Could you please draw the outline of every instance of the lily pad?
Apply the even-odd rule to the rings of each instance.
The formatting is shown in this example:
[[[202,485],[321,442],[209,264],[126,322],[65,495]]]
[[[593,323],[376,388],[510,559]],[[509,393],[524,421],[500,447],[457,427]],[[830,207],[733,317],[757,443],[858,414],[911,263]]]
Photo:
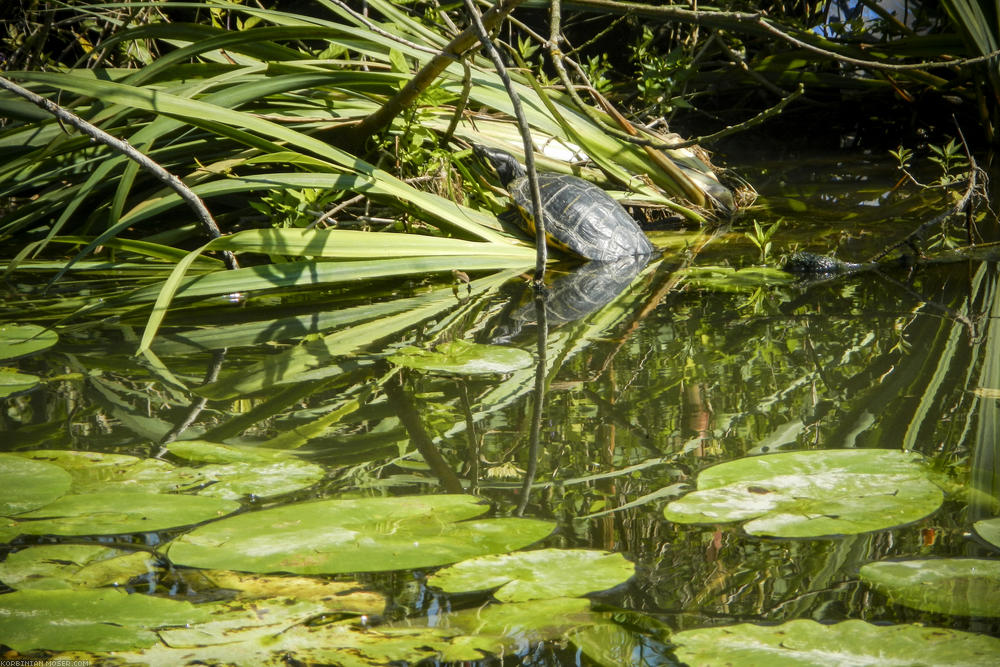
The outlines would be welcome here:
[[[166,448],[174,455],[188,460],[209,463],[255,463],[270,462],[295,458],[295,454],[285,450],[260,447],[254,447],[227,445],[201,440],[179,440],[167,444]]]
[[[429,584],[448,592],[474,591],[498,588],[494,595],[497,600],[512,602],[538,599],[575,597],[617,586],[634,575],[634,565],[618,553],[591,550],[561,549],[545,549],[518,553],[487,556],[467,560],[439,571],[427,579]]]
[[[118,590],[24,590],[0,596],[0,636],[5,644],[20,652],[39,650],[82,650],[105,651],[132,649],[151,646],[158,641],[151,629],[207,621],[208,613],[188,602],[140,595],[130,595]]]
[[[287,575],[283,576],[252,574],[221,570],[192,570],[184,572],[185,581],[189,582],[194,590],[205,587],[206,582],[213,587],[240,591],[242,599],[259,599],[285,597],[300,600],[314,600],[324,602],[327,611],[367,615],[377,615],[384,612],[386,600],[383,595],[366,589],[357,581],[335,581],[319,578]]]
[[[233,462],[195,468],[173,465],[167,461],[115,454],[66,450],[39,450],[19,455],[55,464],[67,470],[73,477],[72,491],[78,493],[125,492],[167,493],[194,490],[197,494],[234,500],[249,496],[265,498],[306,488],[323,479],[326,473],[321,466],[300,460],[293,454],[281,451],[278,456],[265,453],[241,455],[240,449],[209,443],[177,448],[195,458],[225,460]]]
[[[705,469],[698,477],[698,490],[667,504],[665,518],[680,523],[715,523],[745,521],[744,529],[751,534],[793,538],[830,536],[870,532],[914,522],[934,512],[942,504],[942,491],[929,480],[918,455],[892,450],[857,450],[851,449],[789,452],[736,460]]]
[[[47,505],[67,492],[71,484],[71,476],[60,467],[46,463],[29,460],[19,456],[7,454],[0,454],[0,515],[15,515]]]
[[[32,546],[10,554],[0,565],[0,581],[13,589],[45,589],[94,588],[111,585],[124,585],[134,577],[146,574],[155,566],[158,558],[145,551],[130,552],[93,544],[89,545],[48,545]]]
[[[456,340],[438,345],[434,351],[413,347],[404,348],[388,358],[395,364],[415,369],[455,375],[474,375],[507,373],[531,366],[534,362],[531,354],[519,348],[471,343],[463,340]]]
[[[860,578],[887,596],[892,602],[926,611],[968,616],[1000,617],[1000,561],[969,558],[944,558],[929,560],[886,561],[866,564],[860,570]]]
[[[206,483],[206,479],[190,469],[178,473],[173,465],[163,460],[108,453],[70,450],[36,450],[21,453],[17,455],[58,466],[68,472],[72,478],[72,492],[78,494],[120,492],[162,493],[180,491]]]
[[[325,477],[326,471],[320,466],[304,461],[292,459],[265,463],[234,463],[204,466],[196,469],[199,474],[212,481],[210,485],[198,491],[200,495],[231,499],[237,499],[249,496],[265,498],[292,492],[311,486]]]
[[[221,517],[238,509],[240,504],[228,500],[197,496],[139,493],[96,493],[64,496],[40,509],[16,516],[21,534],[82,535],[97,535],[147,532],[195,524]]]
[[[330,610],[323,602],[277,598],[261,600],[227,602],[207,606],[213,613],[207,622],[158,632],[163,642],[145,650],[111,655],[58,655],[59,659],[94,659],[101,664],[139,664],[169,667],[177,665],[236,665],[252,667],[286,665],[290,655],[301,664],[331,664],[343,667],[381,666],[399,663],[414,664],[422,660],[439,658],[451,661],[478,660],[497,647],[494,639],[462,636],[459,630],[444,628],[380,627],[371,629],[340,623],[313,624],[307,621],[327,615]]]
[[[5,324],[0,326],[0,360],[13,359],[25,356],[50,348],[58,342],[58,336],[55,331],[33,324]]]
[[[859,620],[851,620],[827,626],[811,620],[800,619],[773,626],[762,626],[747,624],[689,630],[673,634],[671,640],[677,647],[675,652],[678,659],[686,664],[697,665],[733,664],[742,667],[780,667],[826,665],[933,665],[937,667],[992,667],[1000,654],[1000,639],[961,631],[915,625],[876,626]]]
[[[468,495],[437,495],[393,498],[373,498],[323,501],[295,504],[240,515],[197,528],[174,541],[168,549],[169,558],[178,565],[215,569],[229,569],[250,572],[285,572],[311,574],[383,571],[437,566],[491,553],[504,553],[524,547],[548,535],[554,527],[552,523],[528,519],[506,518],[465,521],[486,511],[487,505]]]
[[[1000,550],[1000,518],[984,520],[977,521],[973,525],[974,529],[983,539],[991,544]]]
[[[567,633],[605,620],[602,616],[592,611],[590,601],[582,598],[551,598],[514,603],[490,604],[483,608],[449,614],[446,619],[449,625],[475,635],[534,642],[561,638]]]
[[[38,376],[9,369],[0,369],[0,398],[4,398],[28,391],[38,385],[41,379]]]

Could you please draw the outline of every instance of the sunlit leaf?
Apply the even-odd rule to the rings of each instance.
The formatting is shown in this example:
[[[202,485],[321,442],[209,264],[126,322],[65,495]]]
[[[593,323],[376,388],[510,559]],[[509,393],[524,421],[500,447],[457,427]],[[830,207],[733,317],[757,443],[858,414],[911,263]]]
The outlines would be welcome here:
[[[33,545],[32,546],[10,554],[0,565],[0,581],[13,589],[46,589],[91,588],[113,585],[126,585],[131,578],[145,574],[153,568],[159,558],[145,551],[125,551],[96,544],[84,545]]]
[[[39,385],[40,379],[37,375],[15,371],[8,369],[0,369],[0,398],[11,396],[27,391]]]
[[[497,588],[493,597],[506,602],[515,602],[538,599],[572,597],[600,591],[619,585],[634,575],[634,565],[620,554],[602,551],[571,549],[544,549],[510,554],[493,555],[467,560],[443,569],[428,578],[428,584],[449,592],[476,591]]]
[[[0,634],[5,644],[18,651],[80,649],[110,651],[149,647],[158,641],[151,629],[164,626],[183,625],[207,620],[208,613],[188,602],[142,595],[130,595],[118,590],[24,590],[0,596]]]
[[[69,490],[72,481],[70,475],[57,466],[42,462],[29,460],[22,457],[8,454],[0,454],[0,515],[15,515],[42,507],[62,496]]]
[[[519,348],[471,343],[461,339],[439,344],[433,352],[415,347],[406,347],[388,358],[394,363],[410,368],[454,375],[470,375],[506,373],[531,366],[534,362],[531,354]]]
[[[892,602],[927,611],[967,616],[1000,617],[1000,560],[990,560],[970,558],[944,558],[938,559],[891,561],[868,563],[860,569],[861,578],[887,596]]]
[[[977,533],[985,540],[1000,550],[1000,518],[993,519],[989,519],[977,521],[973,525]]]
[[[942,503],[943,493],[928,478],[919,455],[892,450],[820,450],[781,453],[735,460],[705,469],[698,475],[698,490],[667,504],[665,518],[680,523],[712,523],[746,521],[744,528],[748,533],[784,537],[812,537],[869,532],[913,522],[934,512]]]
[[[46,535],[95,535],[148,532],[189,525],[221,517],[238,509],[239,505],[233,501],[199,496],[143,493],[94,493],[90,494],[64,496],[40,509],[17,516],[18,528],[23,534]]]
[[[428,567],[449,563],[480,555],[508,552],[528,545],[546,536],[554,528],[551,523],[537,520],[506,518],[465,521],[486,511],[489,507],[472,497],[463,495],[394,497],[322,501],[289,505],[240,515],[195,529],[174,541],[167,550],[170,558],[176,565],[255,572],[289,572],[303,574],[367,572]]]
[[[995,665],[1000,649],[1000,639],[984,635],[919,625],[878,626],[855,619],[830,625],[802,619],[769,626],[743,624],[682,631],[671,635],[679,661],[693,665],[731,664],[743,667],[776,667],[835,664],[882,665],[888,660],[895,664],[971,667]]]
[[[357,581],[330,580],[326,578],[285,575],[262,575],[220,570],[188,570],[184,576],[194,589],[204,587],[206,582],[218,588],[239,591],[241,598],[254,599],[284,597],[299,600],[310,600],[323,602],[328,612],[376,615],[384,612],[386,600],[382,594],[367,589]]]
[[[26,356],[50,348],[58,342],[58,335],[55,331],[33,324],[21,324],[7,323],[0,326],[0,360],[11,359]]]
[[[261,463],[295,459],[295,454],[285,450],[260,447],[228,445],[201,440],[178,440],[164,445],[174,455],[188,460],[209,463]]]

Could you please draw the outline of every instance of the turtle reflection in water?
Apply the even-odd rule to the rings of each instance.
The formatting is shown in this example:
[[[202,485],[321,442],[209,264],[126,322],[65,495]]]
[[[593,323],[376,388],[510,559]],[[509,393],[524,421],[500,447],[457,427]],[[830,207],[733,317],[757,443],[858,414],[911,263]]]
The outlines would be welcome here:
[[[648,255],[654,252],[654,248],[636,222],[620,204],[597,186],[582,179],[568,174],[538,173],[538,180],[548,245],[568,253],[586,259],[609,261],[621,258]],[[530,185],[524,168],[509,152],[474,144],[473,151],[478,158],[493,168],[519,211],[518,224],[530,233],[534,234]]]
[[[547,324],[551,327],[579,319],[607,305],[629,286],[633,280],[649,261],[649,255],[626,256],[614,261],[592,261],[576,266],[568,273],[556,277],[545,294]],[[510,306],[501,314],[499,323],[493,331],[491,342],[495,344],[506,343],[518,336],[525,325],[535,323],[536,312],[533,300],[522,304],[516,297],[512,297]],[[528,290],[526,283],[522,288]]]

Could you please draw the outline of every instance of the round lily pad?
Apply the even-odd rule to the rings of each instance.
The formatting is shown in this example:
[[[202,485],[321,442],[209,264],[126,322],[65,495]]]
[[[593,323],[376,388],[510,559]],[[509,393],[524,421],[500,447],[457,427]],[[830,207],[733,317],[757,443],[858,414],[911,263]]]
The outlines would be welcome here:
[[[800,619],[773,626],[746,624],[688,630],[673,634],[670,639],[677,647],[674,653],[681,662],[692,665],[738,665],[742,667],[804,667],[810,665],[933,665],[937,667],[992,667],[1000,654],[1000,639],[961,631],[916,625],[877,626],[858,620],[851,620],[827,626],[811,620]]]
[[[228,500],[197,496],[141,493],[96,493],[64,496],[40,509],[16,516],[22,534],[83,535],[97,535],[147,532],[195,524],[221,517],[238,509],[240,504]]]
[[[1000,561],[970,558],[944,558],[936,559],[874,562],[864,565],[860,571],[860,578],[887,596],[892,602],[926,611],[968,616],[1000,617]]]
[[[40,380],[38,376],[9,369],[0,369],[0,398],[4,398],[31,390],[39,384]]]
[[[33,324],[8,324],[0,325],[0,360],[13,359],[25,356],[50,348],[58,342],[58,336],[55,331]]]
[[[188,460],[209,463],[248,463],[267,462],[295,458],[295,454],[286,450],[261,447],[254,447],[226,445],[202,440],[178,440],[165,445],[171,454]]]
[[[75,650],[108,651],[149,647],[158,641],[151,629],[166,626],[183,625],[207,620],[208,612],[198,608],[188,602],[142,595],[130,595],[118,590],[22,590],[0,596],[0,636],[5,644],[20,652],[39,650]]]
[[[717,465],[702,471],[698,478],[698,490],[667,504],[665,518],[680,523],[714,523],[746,521],[744,528],[749,534],[801,538],[865,533],[914,522],[934,512],[942,503],[943,493],[928,478],[919,455],[892,450],[855,450],[851,449],[789,452],[741,459]]]
[[[46,463],[26,459],[17,455],[0,454],[0,515],[15,515],[44,506],[63,495],[69,490],[71,483],[71,476],[60,467]]]
[[[1000,550],[1000,518],[993,519],[981,520],[974,523],[973,526],[976,532],[985,540]]]
[[[186,566],[254,572],[285,572],[309,574],[382,571],[436,566],[486,554],[507,552],[524,547],[548,535],[554,525],[543,521],[511,518],[467,520],[486,511],[489,507],[469,495],[438,495],[393,498],[371,498],[321,501],[289,505],[240,515],[200,527],[180,537],[169,546],[168,555],[174,563]]]
[[[406,347],[388,358],[395,364],[415,369],[455,375],[473,375],[507,373],[530,366],[534,363],[531,354],[519,348],[471,343],[463,340],[456,340],[438,345],[434,351],[430,351],[415,347]]]
[[[564,549],[544,549],[517,553],[486,556],[461,562],[441,570],[428,578],[428,583],[448,592],[474,591],[498,588],[494,595],[498,600],[510,602],[540,599],[573,597],[608,589],[623,583],[634,575],[634,565],[618,553],[592,550]]]
[[[47,589],[92,588],[111,585],[123,585],[133,578],[147,573],[155,564],[157,559],[154,555],[144,551],[130,552],[94,544],[88,545],[67,545],[32,546],[10,554],[0,565],[0,581],[14,589]]]

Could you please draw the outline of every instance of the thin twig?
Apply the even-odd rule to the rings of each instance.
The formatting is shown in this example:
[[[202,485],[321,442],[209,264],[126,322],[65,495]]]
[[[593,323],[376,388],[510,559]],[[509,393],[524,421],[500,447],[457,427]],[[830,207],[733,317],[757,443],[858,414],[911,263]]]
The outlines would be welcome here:
[[[522,139],[525,156],[525,166],[530,187],[536,239],[536,266],[534,280],[536,289],[542,289],[547,259],[547,252],[544,213],[541,203],[541,197],[534,159],[533,143],[529,127],[522,108],[519,96],[513,86],[499,53],[493,44],[473,0],[465,0],[465,6],[481,43],[496,68],[496,73],[501,79],[509,96],[514,114]]]
[[[205,230],[207,235],[214,239],[220,237],[221,233],[211,214],[200,197],[184,184],[181,180],[144,154],[132,147],[128,142],[111,135],[51,101],[0,76],[0,87],[25,99],[53,115],[61,122],[72,126],[93,139],[124,155],[135,162],[173,190],[192,208]],[[224,253],[226,266],[231,269],[239,268],[234,255],[228,251]]]

